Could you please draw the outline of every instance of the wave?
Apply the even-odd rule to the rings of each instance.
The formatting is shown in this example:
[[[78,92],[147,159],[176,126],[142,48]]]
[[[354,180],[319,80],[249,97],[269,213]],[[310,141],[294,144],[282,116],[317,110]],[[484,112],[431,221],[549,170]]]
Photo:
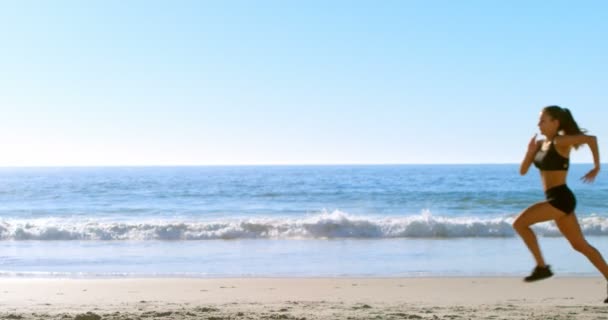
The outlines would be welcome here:
[[[334,211],[296,218],[247,218],[216,221],[170,221],[164,220],[154,221],[124,222],[83,219],[8,219],[0,220],[0,240],[7,241],[36,240],[40,241],[61,240],[113,240],[117,241],[138,240],[169,240],[264,239],[344,239],[431,238],[480,238],[515,237],[512,225],[514,216],[491,218],[451,217],[434,216],[427,211],[418,215],[402,217],[387,217],[357,216],[339,211]],[[608,219],[596,216],[580,218],[581,227],[586,235],[608,236]],[[533,226],[539,236],[556,237],[561,235],[554,223],[544,223]]]

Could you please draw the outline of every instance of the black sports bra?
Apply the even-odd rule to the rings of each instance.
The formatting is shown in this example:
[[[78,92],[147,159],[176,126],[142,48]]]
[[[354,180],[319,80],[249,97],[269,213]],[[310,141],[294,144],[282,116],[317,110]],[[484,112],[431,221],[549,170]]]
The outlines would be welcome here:
[[[569,166],[569,158],[566,158],[559,154],[555,148],[554,143],[555,142],[551,142],[547,150],[542,150],[542,147],[538,150],[535,156],[534,161],[534,165],[539,169],[545,171],[549,171],[568,170]]]

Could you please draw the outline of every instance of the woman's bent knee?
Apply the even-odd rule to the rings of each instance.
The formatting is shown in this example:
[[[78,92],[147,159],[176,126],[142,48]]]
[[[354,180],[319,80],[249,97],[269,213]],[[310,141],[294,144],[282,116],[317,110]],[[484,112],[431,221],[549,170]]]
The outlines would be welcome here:
[[[517,219],[513,222],[512,226],[515,230],[519,232],[520,230],[524,230],[530,227],[526,224],[522,221],[523,220]]]
[[[571,244],[573,249],[579,252],[584,254],[593,250],[595,249],[588,243],[586,242],[576,242],[578,243],[573,243]]]

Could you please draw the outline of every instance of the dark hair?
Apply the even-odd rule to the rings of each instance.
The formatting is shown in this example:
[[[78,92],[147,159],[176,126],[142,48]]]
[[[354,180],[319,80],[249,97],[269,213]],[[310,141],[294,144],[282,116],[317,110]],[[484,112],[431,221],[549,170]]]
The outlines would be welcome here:
[[[558,132],[562,132],[567,135],[574,135],[583,134],[587,131],[580,128],[574,119],[571,113],[567,108],[563,108],[555,105],[551,105],[553,106],[548,106],[543,109],[543,113],[548,114],[552,119],[559,120],[560,124],[558,128]],[[575,148],[577,148],[581,145],[575,145]]]

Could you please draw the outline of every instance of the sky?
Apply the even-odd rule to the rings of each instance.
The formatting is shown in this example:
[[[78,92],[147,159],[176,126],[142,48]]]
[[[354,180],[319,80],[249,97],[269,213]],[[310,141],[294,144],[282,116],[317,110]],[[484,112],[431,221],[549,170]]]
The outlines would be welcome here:
[[[608,150],[608,78],[608,40],[608,1],[359,1],[355,0],[207,1],[14,1],[0,1],[0,166],[221,165],[504,163],[520,163],[543,106],[556,104],[570,109],[579,125],[598,137],[600,150]],[[572,162],[591,162],[588,147],[571,154]]]

